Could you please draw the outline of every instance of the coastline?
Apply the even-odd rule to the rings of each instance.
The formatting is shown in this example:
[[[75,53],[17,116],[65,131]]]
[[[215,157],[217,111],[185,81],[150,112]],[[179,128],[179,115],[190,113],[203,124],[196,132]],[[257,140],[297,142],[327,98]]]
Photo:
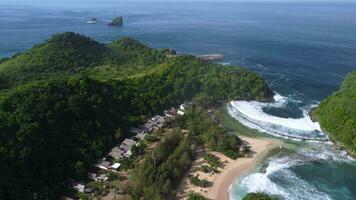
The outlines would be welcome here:
[[[184,195],[190,192],[194,192],[199,193],[207,199],[216,200],[225,200],[229,199],[229,191],[230,187],[234,182],[237,178],[242,176],[252,169],[255,165],[265,157],[272,149],[279,148],[283,145],[283,141],[277,139],[267,138],[256,138],[245,136],[238,135],[242,140],[247,142],[251,147],[251,151],[246,157],[240,158],[233,160],[218,152],[209,152],[217,156],[220,160],[221,164],[218,169],[219,173],[210,173],[208,174],[194,169],[203,163],[203,158],[200,156],[197,157],[188,173],[185,176],[183,180],[178,189],[177,194],[178,199],[187,199]],[[208,188],[202,188],[192,185],[189,181],[189,175],[197,175],[201,178],[208,180],[211,184]]]

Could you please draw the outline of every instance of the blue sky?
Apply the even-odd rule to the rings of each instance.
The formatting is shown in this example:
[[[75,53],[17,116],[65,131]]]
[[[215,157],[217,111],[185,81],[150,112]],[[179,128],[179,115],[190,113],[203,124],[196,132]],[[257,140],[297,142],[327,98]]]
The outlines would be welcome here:
[[[100,4],[104,3],[117,2],[115,3],[122,2],[205,2],[203,1],[219,2],[223,3],[224,1],[227,2],[311,2],[309,3],[316,2],[323,2],[327,3],[336,2],[334,3],[341,2],[355,2],[356,4],[356,0],[0,0],[0,4],[11,5],[62,5],[67,5],[73,3],[89,3],[91,4],[96,3]]]
[[[356,0],[0,0],[0,2],[5,3],[47,3],[52,2],[59,3],[64,2],[62,3],[73,2],[96,2],[100,3],[109,2],[124,2],[143,1],[147,2],[152,1],[174,1],[172,2],[187,1],[191,2],[194,1],[214,1],[218,2],[225,1],[246,1],[244,2],[254,1],[269,2],[267,1],[274,2],[278,1],[283,2],[302,2],[300,1],[309,2],[316,2],[314,1],[323,2],[338,2],[342,1],[351,2],[356,2]]]

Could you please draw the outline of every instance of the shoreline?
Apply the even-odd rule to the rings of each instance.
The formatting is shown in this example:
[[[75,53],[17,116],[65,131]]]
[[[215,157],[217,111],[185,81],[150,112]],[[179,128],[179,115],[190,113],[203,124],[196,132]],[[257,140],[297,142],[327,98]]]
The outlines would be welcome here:
[[[240,158],[233,160],[218,152],[209,152],[217,156],[220,160],[221,164],[218,169],[220,173],[206,173],[199,171],[194,170],[196,167],[202,164],[203,160],[201,156],[197,156],[197,157],[188,173],[185,176],[178,189],[177,194],[178,199],[187,199],[184,195],[190,192],[194,192],[199,193],[207,199],[216,200],[228,200],[229,198],[231,185],[235,182],[236,179],[242,176],[254,168],[255,165],[260,161],[273,149],[279,148],[283,145],[283,141],[277,139],[267,138],[256,138],[245,136],[238,135],[242,140],[247,142],[251,147],[251,151],[246,157]],[[212,185],[206,188],[202,188],[192,185],[189,181],[189,175],[197,175],[201,178],[205,179],[212,183]]]

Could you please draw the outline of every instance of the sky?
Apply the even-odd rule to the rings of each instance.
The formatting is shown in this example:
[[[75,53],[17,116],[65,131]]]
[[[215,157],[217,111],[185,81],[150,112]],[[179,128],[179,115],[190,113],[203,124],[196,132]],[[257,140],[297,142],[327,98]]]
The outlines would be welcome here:
[[[316,2],[335,3],[340,3],[345,2],[356,3],[356,0],[0,0],[0,5],[7,5],[34,6],[69,6],[72,4],[92,4],[90,5],[97,4],[102,4],[114,2],[116,3],[123,2],[121,3],[128,2],[217,2],[221,3],[226,2],[278,2],[299,2],[312,3]]]
[[[135,2],[142,1],[146,2],[153,1],[165,1],[165,2],[169,1],[173,2],[186,1],[192,2],[197,1],[201,2],[206,1],[214,1],[218,2],[225,1],[237,2],[239,1],[252,2],[250,1],[259,2],[257,1],[264,2],[277,2],[275,1],[284,2],[302,2],[300,1],[307,2],[316,2],[314,1],[323,2],[338,2],[342,1],[347,2],[356,2],[356,0],[0,0],[1,3],[8,3],[8,4],[12,3],[16,4],[27,3],[47,3],[51,2],[58,3],[64,2],[62,3],[73,2],[81,2],[85,3],[86,2],[92,2],[90,3],[97,2],[103,3],[108,2],[130,2],[137,1]]]

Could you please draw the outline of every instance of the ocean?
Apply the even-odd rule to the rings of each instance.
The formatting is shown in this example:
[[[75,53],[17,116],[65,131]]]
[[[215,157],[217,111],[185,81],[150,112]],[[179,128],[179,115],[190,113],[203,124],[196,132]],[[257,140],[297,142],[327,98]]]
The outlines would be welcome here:
[[[348,72],[356,69],[356,3],[308,3],[214,2],[199,2],[194,3],[184,2],[122,2],[106,0],[86,3],[83,1],[64,4],[43,2],[39,4],[12,4],[0,3],[0,57],[8,57],[24,51],[45,40],[55,33],[69,31],[81,33],[105,43],[115,40],[123,36],[133,37],[155,48],[172,48],[182,54],[197,54],[220,53],[224,54],[224,60],[221,64],[242,66],[259,73],[266,79],[275,93],[276,103],[232,102],[227,105],[231,116],[245,125],[259,130],[263,133],[285,138],[296,143],[295,147],[279,153],[269,158],[255,171],[237,180],[231,187],[230,195],[232,200],[238,200],[248,192],[265,192],[289,200],[310,199],[315,200],[320,199],[351,200],[356,198],[356,162],[331,146],[326,135],[320,131],[318,124],[311,122],[307,114],[310,109],[337,89]],[[118,15],[124,16],[124,27],[110,27],[105,24]],[[86,20],[92,17],[99,19],[97,24],[87,24]]]

